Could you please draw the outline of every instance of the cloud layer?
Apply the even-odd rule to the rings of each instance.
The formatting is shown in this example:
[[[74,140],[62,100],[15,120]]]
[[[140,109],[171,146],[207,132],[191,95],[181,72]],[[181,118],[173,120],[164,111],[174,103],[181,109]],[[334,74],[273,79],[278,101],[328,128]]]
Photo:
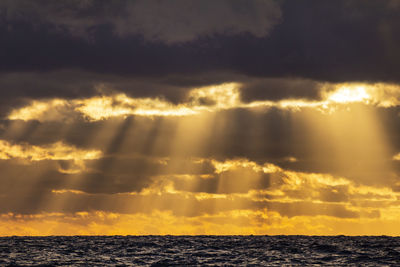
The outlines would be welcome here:
[[[398,81],[396,70],[399,66],[398,38],[399,20],[397,14],[398,8],[388,0],[370,3],[361,0],[353,1],[325,1],[313,0],[280,2],[264,0],[242,1],[173,1],[166,4],[161,1],[115,1],[111,2],[97,1],[21,1],[2,1],[0,33],[4,37],[1,46],[1,71],[31,71],[76,68],[106,73],[153,76],[158,75],[224,71],[267,77],[280,76],[291,76],[330,81]]]
[[[82,1],[6,0],[0,2],[0,222],[0,235],[97,234],[400,234],[398,228],[400,189],[400,119],[399,48],[400,23],[396,1],[328,0],[275,1],[271,0],[229,0],[113,1],[91,0]]]
[[[279,1],[267,0],[253,0],[249,1],[239,0],[230,1],[226,0],[215,2],[206,0],[201,1],[197,0],[174,0],[167,2],[152,0],[141,0],[129,1],[119,0],[110,2],[89,0],[83,1],[21,1],[3,1],[0,6],[3,10],[3,17],[7,21],[24,20],[33,21],[36,25],[50,24],[58,31],[66,31],[72,35],[84,37],[94,28],[103,25],[109,25],[117,36],[139,35],[148,41],[161,41],[170,44],[192,41],[202,37],[207,37],[220,34],[234,35],[244,33],[250,33],[257,37],[265,37],[279,21],[281,14]]]

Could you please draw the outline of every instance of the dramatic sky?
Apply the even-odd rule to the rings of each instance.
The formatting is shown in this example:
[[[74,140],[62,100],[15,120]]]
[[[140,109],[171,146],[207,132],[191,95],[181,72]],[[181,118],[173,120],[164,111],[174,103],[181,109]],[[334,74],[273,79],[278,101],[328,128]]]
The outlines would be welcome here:
[[[400,0],[118,0],[1,0],[0,5],[0,235],[151,234],[237,234],[400,235]]]

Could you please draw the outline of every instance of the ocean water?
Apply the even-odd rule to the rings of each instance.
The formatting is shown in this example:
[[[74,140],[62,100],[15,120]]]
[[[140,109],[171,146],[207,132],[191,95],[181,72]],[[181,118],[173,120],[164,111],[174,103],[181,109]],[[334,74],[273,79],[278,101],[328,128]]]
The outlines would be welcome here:
[[[77,236],[69,237],[60,236],[56,237],[0,237],[0,266],[40,266],[47,265],[102,266],[106,265],[115,266],[166,266],[170,265],[181,266],[258,266],[263,265],[273,266],[312,265],[335,266],[400,266],[400,238],[383,236],[377,237],[359,237],[337,236],[333,237],[315,236]]]

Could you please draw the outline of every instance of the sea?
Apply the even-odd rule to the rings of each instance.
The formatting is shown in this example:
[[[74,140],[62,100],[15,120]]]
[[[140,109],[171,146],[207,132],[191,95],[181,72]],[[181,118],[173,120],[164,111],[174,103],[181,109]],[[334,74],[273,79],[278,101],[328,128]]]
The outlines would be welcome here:
[[[384,236],[358,236],[354,237],[344,236],[51,236],[47,237],[0,237],[0,266],[400,266],[400,238]]]

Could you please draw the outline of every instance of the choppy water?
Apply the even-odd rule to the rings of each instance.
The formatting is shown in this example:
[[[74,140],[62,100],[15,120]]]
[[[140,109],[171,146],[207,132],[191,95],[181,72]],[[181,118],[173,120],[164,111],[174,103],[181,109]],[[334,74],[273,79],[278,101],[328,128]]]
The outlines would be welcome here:
[[[261,265],[277,266],[288,265],[332,265],[375,266],[380,265],[389,266],[400,265],[400,238],[392,237],[349,237],[345,236],[327,237],[287,236],[106,236],[76,236],[74,237],[6,237],[0,238],[0,266],[20,265],[24,266],[41,265],[98,265],[131,266],[143,265],[147,266],[182,265],[223,265],[227,266],[250,265],[256,266]]]

